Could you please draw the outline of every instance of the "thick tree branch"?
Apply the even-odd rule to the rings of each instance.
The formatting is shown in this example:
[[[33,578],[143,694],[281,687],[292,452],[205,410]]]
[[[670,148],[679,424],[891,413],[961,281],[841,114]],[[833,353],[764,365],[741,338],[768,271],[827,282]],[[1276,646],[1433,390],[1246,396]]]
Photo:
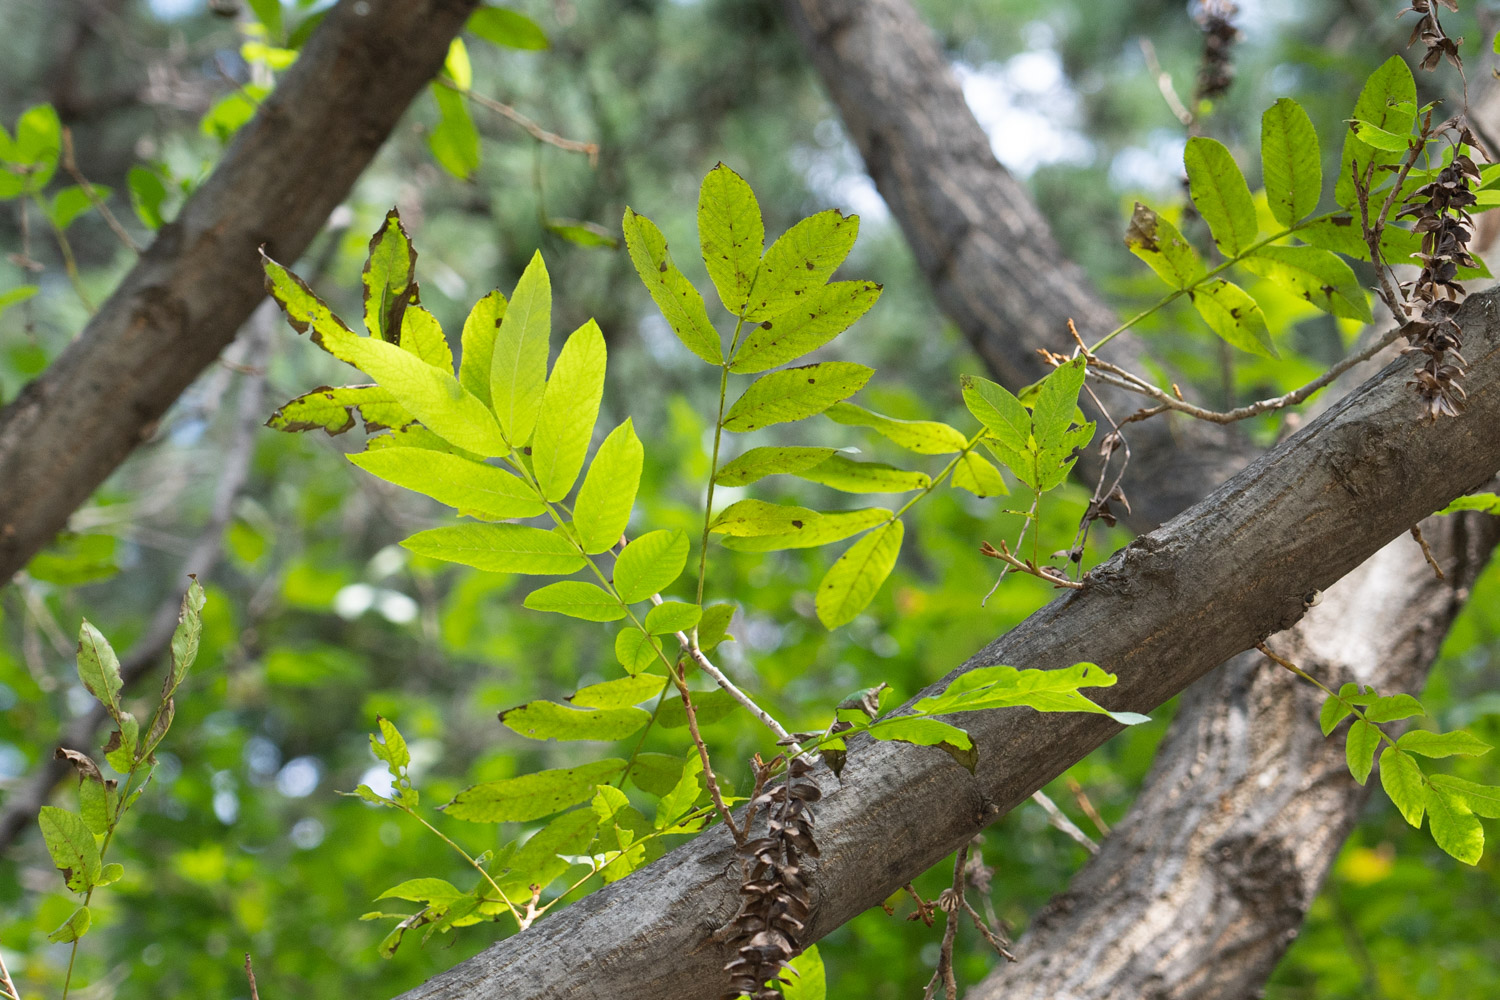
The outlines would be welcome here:
[[[347,192],[423,85],[435,75],[476,0],[342,0],[315,31],[297,62],[250,123],[242,129],[217,168],[158,237],[69,349],[0,412],[0,581],[11,576],[66,523],[68,516],[152,430],[179,393],[219,354],[264,295],[256,250],[263,243],[277,259],[296,260]]]
[[[1022,963],[998,969],[979,995],[1178,998],[1237,997],[1255,993],[1291,939],[1367,793],[1346,776],[1339,745],[1324,740],[1315,723],[1316,697],[1288,675],[1261,670],[1259,656],[1241,656],[1189,693],[1120,838],[1110,838],[1074,888],[1045,911],[1035,932],[1020,944]],[[880,189],[897,215],[943,305],[1001,379],[1029,380],[1035,370],[1008,371],[1037,347],[1055,347],[1053,332],[1073,316],[1110,329],[1117,320],[1075,269],[1058,268],[1056,245],[1023,189],[1000,167],[929,32],[904,0],[787,0],[788,12]],[[1436,581],[1410,541],[1398,542],[1340,584],[1337,592],[1360,594],[1360,614],[1313,616],[1282,638],[1300,648],[1380,650],[1384,655],[1341,666],[1383,689],[1418,691],[1449,623],[1467,597],[1468,578],[1493,548],[1495,525],[1478,519],[1467,533],[1450,522],[1438,529],[1441,558],[1459,571],[1447,584]],[[1131,498],[1149,519],[1214,485],[1215,466],[1182,461],[1180,450],[1212,446],[1212,441],[1168,438],[1169,455],[1137,466],[1153,472],[1131,484]],[[1228,851],[1214,838],[1231,828],[1256,835]],[[1142,440],[1131,427],[1137,460],[1164,446],[1161,437]],[[1221,919],[1181,919],[1183,906]],[[1083,942],[1093,942],[1088,962],[1074,960]]]
[[[1491,432],[1500,412],[1500,295],[1474,295],[1460,313],[1470,361],[1470,407],[1463,416],[1434,423],[1407,382],[1412,362],[1399,359],[1183,515],[1136,541],[1089,574],[1087,587],[1058,599],[973,657],[960,671],[996,663],[1051,669],[1087,659],[1120,676],[1100,701],[1117,710],[1150,711],[1229,657],[1300,620],[1314,591],[1326,588],[1434,509],[1491,478],[1500,466],[1500,437]],[[1009,710],[979,713],[962,719],[979,749],[979,768],[972,776],[941,752],[855,740],[841,784],[824,769],[818,773],[827,794],[817,813],[822,858],[809,872],[815,902],[806,942],[818,939],[916,876],[1120,730],[1101,716]],[[711,937],[737,910],[737,864],[727,832],[719,828],[406,994],[407,1000],[594,997],[616,1000],[695,1000],[723,989],[725,953]]]

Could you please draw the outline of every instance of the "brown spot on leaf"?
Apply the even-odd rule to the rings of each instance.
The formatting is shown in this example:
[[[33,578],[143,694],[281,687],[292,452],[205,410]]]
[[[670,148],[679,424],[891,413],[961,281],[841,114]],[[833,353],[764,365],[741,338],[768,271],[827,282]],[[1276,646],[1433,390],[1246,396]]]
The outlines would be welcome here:
[[[794,528],[800,529],[804,526],[803,521],[799,520],[794,520],[790,522]]]

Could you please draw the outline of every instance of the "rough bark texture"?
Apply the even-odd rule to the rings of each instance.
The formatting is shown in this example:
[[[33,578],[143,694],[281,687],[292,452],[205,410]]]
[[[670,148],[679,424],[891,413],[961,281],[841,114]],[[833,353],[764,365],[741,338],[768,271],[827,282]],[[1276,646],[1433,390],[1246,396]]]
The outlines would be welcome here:
[[[998,663],[1052,669],[1088,659],[1119,675],[1119,684],[1099,699],[1116,710],[1150,711],[1224,660],[1299,621],[1308,595],[1333,583],[1429,512],[1492,477],[1500,466],[1500,438],[1491,431],[1500,413],[1500,300],[1490,293],[1473,297],[1461,313],[1470,361],[1470,408],[1464,416],[1434,424],[1425,419],[1422,402],[1405,383],[1413,363],[1400,359],[1184,514],[1136,541],[1090,574],[1086,588],[1057,599],[954,672]],[[923,871],[1118,731],[1108,718],[1079,714],[1044,715],[1017,708],[964,717],[979,752],[978,774],[971,776],[942,752],[855,740],[841,784],[823,769],[818,774],[828,794],[817,810],[822,859],[810,872],[815,905],[804,944],[821,937]],[[655,863],[405,994],[408,1000],[447,998],[607,997],[611,1000],[696,1000],[722,991],[725,954],[709,937],[736,912],[736,863],[726,831],[716,828]]]
[[[998,968],[979,996],[1207,998],[1253,995],[1289,944],[1367,794],[1347,776],[1340,744],[1324,740],[1316,724],[1316,695],[1285,672],[1265,670],[1259,654],[1246,654],[1225,665],[1190,692],[1137,802],[1118,833],[1019,946],[1022,963]],[[1014,384],[1037,377],[1035,347],[1052,347],[1068,318],[1106,330],[1118,321],[1094,290],[1065,262],[1025,190],[996,161],[932,35],[904,0],[787,0],[788,13],[879,188],[902,225],[941,303],[999,377]],[[1428,528],[1438,556],[1450,569],[1448,583],[1437,582],[1414,543],[1400,540],[1340,583],[1337,593],[1359,595],[1358,613],[1331,614],[1323,608],[1276,641],[1292,653],[1334,647],[1382,654],[1359,665],[1317,659],[1315,665],[1361,670],[1360,679],[1390,691],[1419,691],[1447,627],[1467,596],[1468,583],[1494,544],[1493,523],[1476,518],[1471,534],[1447,524]],[[1129,494],[1147,524],[1174,511],[1184,498],[1203,495],[1233,458],[1221,452],[1197,463],[1183,452],[1216,445],[1200,437],[1141,438],[1132,427],[1138,468],[1148,474],[1131,482]],[[1474,119],[1490,126],[1500,117],[1500,88],[1488,88],[1475,104]]]
[[[256,249],[264,244],[277,259],[296,260],[384,141],[414,96],[442,65],[449,45],[478,0],[342,0],[309,39],[302,55],[252,121],[242,129],[215,171],[153,243],[69,349],[0,412],[0,581],[7,580],[65,524],[69,515],[151,431],[175,398],[224,348],[264,295]]]
[[[1015,948],[1019,963],[998,965],[989,978],[966,994],[972,1000],[1237,1000],[1257,994],[1292,940],[1377,777],[1361,788],[1347,773],[1341,729],[1325,741],[1315,723],[1323,696],[1252,651],[1226,663],[1190,688],[1140,796],[1091,861],[1041,913]],[[1269,641],[1270,648],[1334,686],[1348,680],[1373,685],[1382,692],[1419,691],[1444,636],[1500,536],[1500,518],[1473,515],[1425,521],[1423,529],[1448,577],[1439,582],[1409,535],[1399,538],[1327,591],[1298,627]]]

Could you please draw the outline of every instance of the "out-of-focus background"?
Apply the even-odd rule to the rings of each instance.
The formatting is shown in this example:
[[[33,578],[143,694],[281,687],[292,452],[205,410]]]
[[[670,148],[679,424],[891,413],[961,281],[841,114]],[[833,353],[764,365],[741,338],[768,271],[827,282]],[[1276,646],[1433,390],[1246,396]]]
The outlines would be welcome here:
[[[357,920],[388,885],[422,874],[465,880],[450,850],[402,817],[335,793],[384,780],[366,740],[377,713],[397,721],[409,740],[426,801],[439,803],[467,784],[581,760],[578,745],[527,742],[496,723],[496,711],[613,675],[612,631],[522,610],[515,579],[416,559],[395,543],[443,516],[435,503],[370,479],[339,457],[362,436],[285,435],[260,427],[275,406],[315,386],[359,380],[264,309],[47,551],[0,591],[0,803],[52,749],[61,729],[89,704],[73,670],[73,637],[85,615],[125,651],[178,583],[185,552],[201,541],[227,468],[249,455],[208,590],[203,647],[155,780],[112,850],[130,874],[101,897],[77,972],[93,997],[248,997],[241,955],[253,953],[262,997],[388,997],[481,949],[500,932],[487,924],[378,957],[384,925]],[[957,375],[983,369],[937,310],[901,236],[772,0],[516,0],[550,45],[532,51],[467,37],[476,90],[566,139],[599,143],[598,160],[533,136],[494,108],[468,105],[480,142],[477,164],[429,148],[440,110],[423,95],[297,267],[338,312],[359,315],[359,275],[370,234],[395,205],[418,246],[422,300],[454,338],[471,303],[494,287],[508,291],[537,247],[553,275],[558,332],[596,316],[611,349],[603,425],[631,416],[647,446],[640,523],[688,527],[700,502],[715,384],[659,319],[617,239],[626,204],[654,218],[677,248],[693,247],[698,180],[723,160],[758,192],[771,235],[822,207],[859,213],[862,235],[843,273],[883,283],[881,303],[827,353],[878,369],[861,402],[895,416],[945,418],[965,428]],[[1121,242],[1132,201],[1180,205],[1184,131],[1157,82],[1164,71],[1190,100],[1204,39],[1187,3],[919,0],[1001,162],[1028,183],[1063,247],[1128,314],[1160,297],[1160,284]],[[0,0],[0,125],[46,102],[73,134],[77,164],[133,242],[145,245],[213,166],[325,3],[214,0]],[[1049,598],[1039,580],[1013,578],[982,608],[995,564],[978,556],[979,541],[1016,534],[999,502],[945,492],[917,506],[899,569],[865,616],[831,636],[813,617],[812,590],[831,558],[825,550],[714,555],[710,591],[742,603],[726,665],[795,728],[821,727],[842,695],[882,680],[907,697]],[[1500,996],[1500,863],[1491,851],[1476,869],[1452,861],[1377,796],[1266,993],[1273,1000]],[[1392,3],[1243,0],[1234,84],[1203,121],[1238,154],[1258,150],[1260,112],[1279,96],[1295,96],[1311,113],[1335,172],[1338,136],[1365,76],[1407,41]],[[68,220],[51,198],[74,181],[60,172],[44,198],[0,201],[0,404],[64,350],[135,257],[94,209]],[[1169,308],[1139,331],[1164,366],[1212,400],[1245,400],[1299,384],[1338,357],[1352,332],[1309,306],[1261,296],[1288,360],[1278,364],[1241,355],[1229,370],[1192,314]],[[0,945],[25,996],[57,995],[69,951],[44,939],[74,908],[32,829],[0,857]],[[1500,571],[1490,567],[1448,640],[1423,702],[1440,723],[1500,742]],[[916,998],[936,965],[939,934],[896,912],[869,911],[822,942],[833,997]],[[1086,857],[1029,803],[985,833],[997,913],[1019,931]],[[1170,706],[1080,763],[1048,791],[1085,828],[1071,781],[1112,821],[1125,811],[1171,714]],[[704,729],[724,761],[741,761],[765,743],[753,721],[734,714]],[[1076,483],[1047,512],[1042,545],[1065,549],[1088,496]],[[1445,22],[1476,67],[1489,38],[1468,2]],[[976,936],[960,935],[960,975],[973,982],[993,960]],[[1477,781],[1500,782],[1500,763],[1481,757],[1449,769]],[[448,826],[474,853],[497,846],[494,828]],[[1452,98],[1449,75],[1418,77],[1426,98]],[[654,732],[648,749],[682,754],[680,730]],[[1117,531],[1095,534],[1092,561],[1125,541]],[[951,876],[936,870],[917,885],[934,897]],[[677,251],[687,273],[704,284],[695,253]],[[1269,441],[1279,426],[1270,418],[1246,431]]]

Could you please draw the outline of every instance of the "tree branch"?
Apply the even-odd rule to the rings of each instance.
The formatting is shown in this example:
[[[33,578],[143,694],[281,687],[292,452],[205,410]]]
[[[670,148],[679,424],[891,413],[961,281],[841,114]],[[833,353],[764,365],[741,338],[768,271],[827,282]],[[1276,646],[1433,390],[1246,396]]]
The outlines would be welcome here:
[[[7,580],[65,524],[70,513],[146,438],[181,391],[219,354],[264,295],[256,249],[263,244],[280,260],[299,258],[332,209],[342,200],[419,90],[438,70],[476,0],[341,0],[310,38],[297,62],[228,149],[221,163],[147,250],[69,349],[0,412],[0,580]]]
[[[1500,439],[1491,429],[1500,416],[1500,292],[1472,296],[1459,315],[1471,356],[1469,408],[1463,416],[1431,423],[1421,399],[1405,384],[1411,361],[1399,359],[1180,517],[1136,541],[1087,576],[1084,590],[1069,592],[990,645],[955,672],[1002,663],[1031,668],[1057,668],[1087,659],[1120,676],[1100,700],[1115,710],[1150,711],[1227,658],[1300,620],[1312,593],[1327,587],[1422,518],[1500,470]],[[980,756],[975,776],[939,752],[856,739],[839,783],[829,774],[819,777],[828,794],[819,808],[820,861],[808,871],[816,902],[804,940],[813,942],[912,879],[1120,730],[1102,716],[1006,709],[963,717]],[[630,877],[603,889],[406,994],[406,1000],[591,997],[625,1000],[695,1000],[723,989],[725,950],[710,938],[737,910],[736,860],[728,832],[717,827]]]

